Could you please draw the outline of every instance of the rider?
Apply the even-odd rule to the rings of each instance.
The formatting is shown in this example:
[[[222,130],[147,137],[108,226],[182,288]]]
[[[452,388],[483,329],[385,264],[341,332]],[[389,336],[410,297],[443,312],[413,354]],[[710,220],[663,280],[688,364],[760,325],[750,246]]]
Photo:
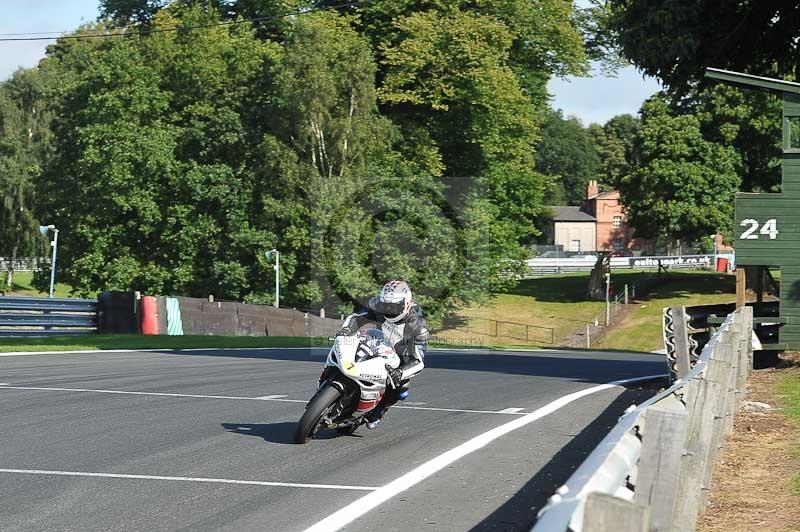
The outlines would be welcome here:
[[[379,425],[388,409],[407,394],[409,381],[424,368],[424,358],[430,333],[419,306],[413,302],[410,288],[406,282],[401,280],[391,280],[383,286],[379,295],[370,299],[366,308],[348,317],[338,335],[354,335],[364,324],[372,322],[379,325],[386,338],[393,346],[401,361],[399,367],[395,369],[388,367],[387,390],[384,396],[376,408],[365,416],[368,429],[374,429]]]

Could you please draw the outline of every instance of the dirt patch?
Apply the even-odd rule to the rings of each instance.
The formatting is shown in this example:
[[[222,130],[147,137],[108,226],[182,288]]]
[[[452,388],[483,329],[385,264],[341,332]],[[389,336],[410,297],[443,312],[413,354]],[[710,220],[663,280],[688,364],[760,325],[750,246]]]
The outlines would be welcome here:
[[[737,415],[733,434],[726,440],[721,461],[716,467],[708,507],[699,520],[697,530],[701,532],[800,532],[800,495],[792,488],[792,479],[800,470],[800,458],[796,452],[796,446],[800,439],[800,429],[790,421],[780,408],[780,400],[776,389],[778,381],[788,374],[800,375],[800,354],[784,355],[785,360],[781,367],[754,371],[748,385],[747,400],[766,403],[774,407],[765,413],[740,411]]]

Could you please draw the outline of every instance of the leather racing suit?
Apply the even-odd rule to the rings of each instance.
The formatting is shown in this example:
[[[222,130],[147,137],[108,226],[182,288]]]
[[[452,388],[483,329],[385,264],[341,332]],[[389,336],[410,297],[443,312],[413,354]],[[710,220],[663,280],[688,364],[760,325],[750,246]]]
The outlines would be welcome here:
[[[408,315],[396,322],[387,321],[385,316],[375,310],[378,300],[376,296],[369,300],[367,307],[347,317],[339,333],[347,336],[354,335],[364,324],[373,323],[377,324],[400,358],[400,365],[394,373],[394,378],[389,379],[400,381],[391,383],[387,388],[386,393],[371,417],[379,418],[407,392],[410,379],[419,373],[424,367],[424,359],[430,334],[426,321],[422,316],[420,307],[415,303]]]

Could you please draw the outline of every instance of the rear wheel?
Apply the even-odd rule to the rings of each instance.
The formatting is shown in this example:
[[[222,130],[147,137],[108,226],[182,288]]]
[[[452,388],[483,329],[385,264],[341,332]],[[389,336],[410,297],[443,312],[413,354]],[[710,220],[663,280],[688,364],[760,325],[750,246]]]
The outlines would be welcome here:
[[[326,385],[324,389],[317,394],[308,404],[304,413],[297,425],[294,437],[295,442],[300,444],[307,443],[318,432],[321,418],[332,408],[341,395],[341,391],[333,386]]]

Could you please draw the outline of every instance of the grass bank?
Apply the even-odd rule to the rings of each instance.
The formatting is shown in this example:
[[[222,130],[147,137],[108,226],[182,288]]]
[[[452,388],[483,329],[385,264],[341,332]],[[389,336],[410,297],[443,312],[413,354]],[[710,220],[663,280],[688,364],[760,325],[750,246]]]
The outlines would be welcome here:
[[[458,312],[443,330],[436,332],[437,336],[448,339],[461,339],[473,344],[482,342],[487,346],[493,345],[524,344],[518,338],[525,335],[525,328],[503,323],[521,323],[531,325],[528,333],[546,347],[550,328],[556,345],[563,345],[569,336],[598,317],[602,320],[605,310],[604,301],[587,301],[588,272],[577,273],[522,280],[512,290],[497,294],[487,304],[465,308]],[[699,270],[673,272],[658,274],[651,271],[614,272],[611,279],[617,291],[622,291],[625,285],[650,286],[648,294],[642,298],[641,290],[620,321],[615,322],[606,335],[592,346],[601,349],[651,351],[662,347],[661,313],[664,306],[728,303],[735,300],[735,277]]]
[[[49,291],[41,292],[32,286],[33,272],[15,272],[14,277],[13,286],[10,291],[5,289],[5,280],[6,272],[2,271],[0,281],[0,292],[5,291],[6,295],[27,296],[44,296],[49,295]],[[70,297],[71,286],[57,282],[54,288],[54,297]]]
[[[784,404],[785,411],[796,426],[800,427],[800,374],[796,372],[783,378],[779,384],[778,389]],[[793,480],[795,491],[800,495],[800,473],[797,473]],[[800,440],[795,443],[795,453],[800,459]],[[800,361],[800,356],[795,358]]]
[[[599,348],[644,351],[650,351],[663,348],[662,313],[663,307],[705,305],[735,302],[735,276],[712,273],[669,272],[664,283],[654,287],[645,298],[634,303],[626,314],[594,345]]]
[[[512,289],[495,295],[486,304],[470,306],[457,312],[446,324],[444,328],[436,333],[439,337],[451,339],[466,339],[472,343],[481,342],[488,344],[518,344],[526,329],[512,324],[525,324],[532,327],[528,331],[532,340],[539,340],[544,346],[549,342],[551,328],[556,345],[560,344],[574,331],[604,314],[605,302],[587,300],[588,271],[522,280]],[[624,290],[624,285],[640,285],[657,277],[654,273],[641,271],[613,272],[612,280],[614,288],[618,291]]]

